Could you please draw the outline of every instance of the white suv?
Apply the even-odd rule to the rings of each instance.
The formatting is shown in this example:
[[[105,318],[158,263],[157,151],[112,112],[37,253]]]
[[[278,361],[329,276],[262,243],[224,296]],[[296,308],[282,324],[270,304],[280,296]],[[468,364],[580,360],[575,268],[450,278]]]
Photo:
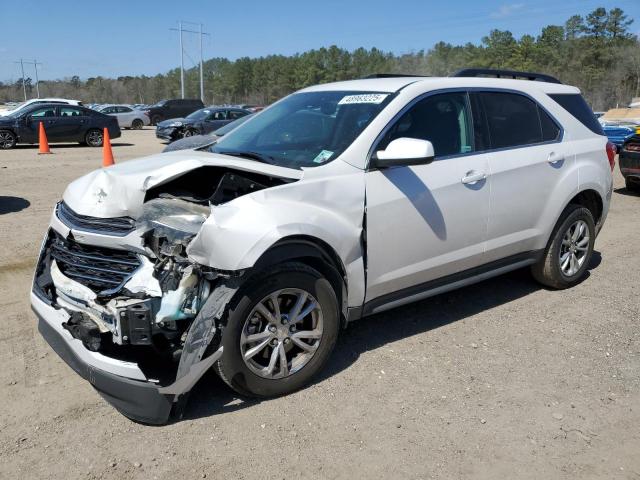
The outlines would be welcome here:
[[[166,422],[173,407],[179,411],[194,383],[212,366],[237,393],[262,397],[281,395],[302,387],[323,367],[333,349],[341,324],[529,265],[536,280],[552,288],[566,288],[580,281],[589,265],[596,236],[607,215],[612,192],[613,152],[579,90],[546,76],[517,72],[467,70],[447,79],[385,76],[309,87],[280,100],[211,146],[162,154],[97,170],[70,184],[53,213],[38,262],[31,299],[43,335],[58,354],[125,415],[150,424]]]

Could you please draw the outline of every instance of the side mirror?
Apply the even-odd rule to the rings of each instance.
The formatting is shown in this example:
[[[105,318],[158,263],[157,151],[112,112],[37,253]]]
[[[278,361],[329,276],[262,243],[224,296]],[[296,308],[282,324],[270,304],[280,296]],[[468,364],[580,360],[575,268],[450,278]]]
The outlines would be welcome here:
[[[385,150],[377,151],[372,161],[372,166],[379,168],[386,168],[396,166],[404,166],[421,165],[431,163],[435,157],[433,145],[430,141],[412,138],[403,137],[391,141]]]

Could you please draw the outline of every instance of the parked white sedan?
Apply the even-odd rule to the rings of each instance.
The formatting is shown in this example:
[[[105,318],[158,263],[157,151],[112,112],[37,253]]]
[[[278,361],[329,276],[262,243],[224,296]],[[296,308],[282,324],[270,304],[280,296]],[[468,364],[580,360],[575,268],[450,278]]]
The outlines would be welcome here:
[[[107,105],[99,109],[99,112],[113,116],[117,118],[120,128],[140,129],[144,126],[150,125],[150,120],[148,116],[145,112],[135,109],[127,105]]]

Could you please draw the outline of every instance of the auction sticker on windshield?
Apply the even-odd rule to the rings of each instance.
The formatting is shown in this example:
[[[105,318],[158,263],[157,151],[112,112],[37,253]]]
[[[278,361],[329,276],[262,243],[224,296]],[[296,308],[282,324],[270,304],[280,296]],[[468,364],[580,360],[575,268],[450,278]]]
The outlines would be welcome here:
[[[338,105],[359,104],[379,104],[383,102],[388,96],[388,94],[359,94],[355,95],[349,95],[342,98],[338,103]]]

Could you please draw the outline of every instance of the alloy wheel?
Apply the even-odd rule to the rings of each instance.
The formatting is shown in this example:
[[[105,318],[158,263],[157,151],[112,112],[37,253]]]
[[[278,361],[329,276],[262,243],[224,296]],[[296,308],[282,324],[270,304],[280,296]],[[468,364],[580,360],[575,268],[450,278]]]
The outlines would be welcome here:
[[[12,148],[15,144],[15,138],[12,133],[11,133],[7,131],[3,131],[1,132],[0,133],[0,148],[3,149],[7,149]]]
[[[103,133],[97,130],[91,130],[87,136],[87,143],[88,143],[92,146],[101,146],[103,141]]]
[[[262,378],[273,379],[284,378],[292,375],[307,365],[317,350],[323,337],[323,316],[320,304],[312,295],[302,289],[289,288],[275,291],[257,303],[245,321],[240,340],[240,347],[243,361],[251,371]]]
[[[587,224],[584,220],[578,220],[571,224],[564,234],[559,253],[559,260],[560,268],[563,274],[568,277],[574,276],[582,267],[588,254],[590,241],[589,228]]]

